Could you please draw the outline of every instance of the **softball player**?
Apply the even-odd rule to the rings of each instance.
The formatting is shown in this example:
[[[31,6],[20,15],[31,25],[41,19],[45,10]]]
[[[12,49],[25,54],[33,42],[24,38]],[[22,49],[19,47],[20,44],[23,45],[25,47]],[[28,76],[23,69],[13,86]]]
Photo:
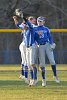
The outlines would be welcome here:
[[[41,16],[37,18],[37,22],[38,26],[39,27],[35,28],[36,34],[37,32],[37,38],[38,36],[37,40],[36,40],[39,46],[39,54],[40,66],[42,74],[42,86],[46,86],[45,72],[45,67],[44,69],[45,63],[45,53],[46,53],[50,63],[51,64],[54,76],[54,79],[56,83],[59,83],[60,82],[57,77],[56,70],[56,64],[54,58],[53,50],[55,47],[55,42],[54,44],[50,33],[50,32],[48,28],[44,26],[45,21],[44,17]]]
[[[24,42],[25,38],[24,40],[24,33],[23,35],[25,28],[26,30],[26,27],[24,23],[24,22],[20,24],[18,24],[18,21],[16,16],[13,16],[14,21],[17,27],[20,27],[18,28],[22,29],[21,35],[22,37],[22,42],[19,47],[19,49],[21,53],[21,60],[22,58],[21,67],[21,74],[19,78],[26,80],[25,81],[25,83],[29,84],[28,75],[28,68],[26,60],[26,47]]]
[[[23,30],[23,41],[26,48],[26,62],[25,69],[26,73],[25,71],[26,75],[25,77],[27,80],[28,76],[27,74],[28,72],[28,67],[26,66],[30,66],[30,70],[31,76],[32,81],[30,81],[30,85],[35,85],[37,82],[37,69],[35,65],[35,55],[36,51],[35,40],[34,35],[35,37],[35,32],[32,26],[29,21],[25,18],[24,19],[26,23],[25,26],[23,23],[21,27],[20,23],[18,23],[18,22],[14,17],[15,23],[16,25]],[[32,18],[32,20],[33,20],[33,19]],[[30,21],[31,21],[31,20],[30,19]],[[33,67],[32,68],[32,66],[33,66]]]
[[[30,66],[30,76],[31,76],[30,83],[29,85],[36,85],[37,84],[37,69],[35,64],[36,61],[35,61],[36,60],[36,44],[35,44],[35,32],[33,27],[36,27],[35,23],[36,24],[36,19],[33,16],[28,17],[28,21],[26,21],[28,24],[30,28],[30,32],[31,32],[30,38],[29,41],[31,43],[31,46],[29,46],[26,48],[26,56],[27,56],[27,59],[29,63],[29,66]],[[28,22],[28,21],[30,21]],[[31,23],[31,24],[30,24]],[[29,59],[28,59],[29,58]]]

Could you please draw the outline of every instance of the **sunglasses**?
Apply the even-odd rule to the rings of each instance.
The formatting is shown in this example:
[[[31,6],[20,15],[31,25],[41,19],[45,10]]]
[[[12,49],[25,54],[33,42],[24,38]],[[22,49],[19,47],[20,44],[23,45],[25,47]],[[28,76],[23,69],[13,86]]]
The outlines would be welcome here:
[[[44,22],[39,20],[38,20],[38,22]]]

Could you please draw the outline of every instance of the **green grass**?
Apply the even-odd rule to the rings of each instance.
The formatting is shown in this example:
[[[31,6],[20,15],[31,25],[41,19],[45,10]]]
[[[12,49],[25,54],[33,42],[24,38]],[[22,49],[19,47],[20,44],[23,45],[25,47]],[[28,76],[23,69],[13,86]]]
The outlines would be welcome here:
[[[41,74],[39,70],[38,75],[38,82],[37,86],[34,86],[30,87],[26,84],[25,84],[23,80],[21,80],[18,78],[20,73],[20,65],[0,65],[0,100],[67,100],[67,65],[57,65],[57,73],[59,78],[61,82],[60,84],[55,83],[53,80],[53,74],[50,67],[49,66],[48,64],[46,67],[46,77],[47,83],[46,87],[42,87],[41,84]]]

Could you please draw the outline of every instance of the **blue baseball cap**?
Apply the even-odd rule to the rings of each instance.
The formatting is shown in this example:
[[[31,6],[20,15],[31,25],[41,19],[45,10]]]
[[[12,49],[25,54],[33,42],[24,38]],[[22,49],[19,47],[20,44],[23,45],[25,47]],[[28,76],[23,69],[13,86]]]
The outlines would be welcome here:
[[[41,16],[37,18],[37,21],[45,21],[45,18],[42,16]]]

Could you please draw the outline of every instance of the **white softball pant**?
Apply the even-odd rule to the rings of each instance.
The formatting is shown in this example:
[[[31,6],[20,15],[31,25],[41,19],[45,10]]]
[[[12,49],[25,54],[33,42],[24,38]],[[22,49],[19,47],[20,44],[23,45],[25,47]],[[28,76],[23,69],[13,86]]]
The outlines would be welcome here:
[[[34,64],[35,64],[36,56],[36,45],[34,44],[28,48],[26,48],[26,55],[27,65],[30,66]]]
[[[22,43],[24,42],[22,42],[19,47],[19,49],[21,53],[21,58],[22,62],[21,63],[26,65],[27,64],[26,59],[26,46]]]

